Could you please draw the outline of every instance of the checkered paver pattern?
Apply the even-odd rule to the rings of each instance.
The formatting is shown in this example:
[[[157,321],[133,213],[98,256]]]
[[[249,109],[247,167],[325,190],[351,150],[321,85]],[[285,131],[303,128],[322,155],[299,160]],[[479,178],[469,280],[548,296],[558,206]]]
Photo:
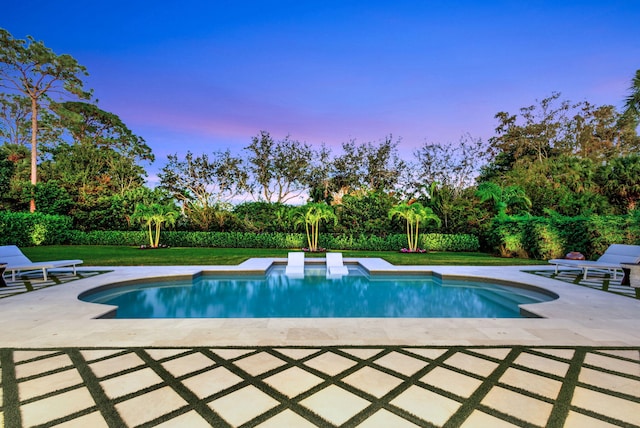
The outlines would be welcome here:
[[[69,271],[50,271],[47,276],[47,281],[43,280],[42,271],[28,272],[16,275],[16,280],[12,282],[11,273],[5,273],[4,277],[7,287],[0,287],[0,298],[4,298],[19,294],[57,285],[77,280],[92,277],[106,272],[104,271],[93,271],[77,270],[76,275]]]
[[[0,349],[2,405],[0,416],[6,427],[34,426],[149,427],[153,426],[226,427],[357,427],[507,426],[530,427],[640,426],[640,348],[542,347],[407,347],[383,346],[377,347],[321,347],[120,348]]]
[[[615,280],[609,273],[602,271],[590,271],[587,280],[583,279],[582,270],[570,270],[562,269],[556,274],[554,270],[547,270],[533,271],[534,274],[574,284],[630,297],[640,298],[640,289],[632,287],[628,285],[621,285],[622,278],[622,274],[618,274]]]

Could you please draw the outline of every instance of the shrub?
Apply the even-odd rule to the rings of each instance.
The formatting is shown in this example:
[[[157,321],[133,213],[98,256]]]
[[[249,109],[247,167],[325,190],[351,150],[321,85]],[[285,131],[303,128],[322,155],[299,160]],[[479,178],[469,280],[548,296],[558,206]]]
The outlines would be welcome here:
[[[566,245],[561,236],[561,232],[548,221],[543,221],[539,218],[535,218],[528,222],[525,227],[524,240],[524,246],[528,254],[532,257],[538,259],[546,259],[559,258],[564,257]]]
[[[7,245],[30,246],[64,244],[69,243],[71,235],[72,221],[70,217],[59,215],[54,215],[38,213],[16,212],[6,212],[0,212],[0,245]]]
[[[474,252],[479,250],[480,246],[479,240],[477,236],[468,234],[445,234],[431,233],[422,235],[422,244],[423,248],[433,251],[448,251],[457,252],[470,251]]]
[[[549,212],[547,217],[538,216],[494,218],[486,238],[490,248],[504,256],[509,257],[515,256],[542,259],[562,257],[567,253],[573,251],[581,252],[589,259],[595,258],[603,253],[609,245],[614,243],[633,244],[640,242],[640,214],[632,213],[628,215],[614,216],[565,217],[553,212]]]
[[[489,235],[487,240],[491,248],[499,253],[503,257],[515,257],[528,258],[529,256],[525,246],[524,231],[524,223],[527,219],[511,217],[495,217],[492,222],[492,226],[489,230]]]
[[[306,236],[301,233],[264,233],[242,232],[201,232],[167,231],[162,234],[161,244],[176,247],[207,247],[230,248],[278,248],[282,249],[299,248],[306,246]],[[320,247],[337,250],[397,251],[406,245],[406,234],[395,234],[384,237],[363,234],[357,235],[342,235],[320,234]],[[73,231],[70,238],[70,243],[78,245],[114,245],[139,246],[147,243],[147,234],[143,231],[95,231],[89,232]],[[458,235],[426,234],[422,236],[424,247],[434,251],[477,251],[479,247],[478,238],[471,235]]]

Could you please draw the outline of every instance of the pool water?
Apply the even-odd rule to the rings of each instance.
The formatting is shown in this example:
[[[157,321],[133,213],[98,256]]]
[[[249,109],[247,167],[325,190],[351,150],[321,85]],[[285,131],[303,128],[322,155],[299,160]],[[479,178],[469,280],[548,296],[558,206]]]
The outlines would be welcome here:
[[[150,283],[118,286],[80,296],[81,300],[118,306],[115,318],[287,318],[292,317],[315,318],[367,317],[418,318],[444,317],[449,318],[522,318],[518,305],[553,300],[550,296],[532,290],[482,282],[442,279],[429,275],[402,275],[371,277],[358,267],[350,266],[348,275],[327,279],[325,267],[306,267],[304,278],[287,277],[282,266],[275,266],[264,276],[225,276],[206,274],[187,281],[166,280]]]

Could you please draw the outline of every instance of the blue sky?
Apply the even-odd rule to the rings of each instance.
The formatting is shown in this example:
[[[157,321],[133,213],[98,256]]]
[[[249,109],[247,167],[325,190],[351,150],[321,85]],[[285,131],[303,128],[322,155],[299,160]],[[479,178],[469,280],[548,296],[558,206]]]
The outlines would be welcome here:
[[[202,153],[229,148],[237,152],[263,129],[279,139],[287,136],[316,145],[324,143],[338,151],[342,141],[378,142],[388,135],[401,139],[400,150],[406,155],[425,142],[456,143],[464,133],[487,140],[493,133],[497,111],[515,112],[557,91],[566,99],[621,107],[634,73],[640,66],[640,1],[634,0],[590,1],[535,0],[471,1],[366,0],[280,1],[120,1],[98,2],[13,0],[1,8],[0,25],[17,38],[35,37],[59,54],[69,53],[88,69],[87,87],[93,88],[101,108],[116,114],[151,146],[156,156],[155,169],[165,164],[167,153]]]

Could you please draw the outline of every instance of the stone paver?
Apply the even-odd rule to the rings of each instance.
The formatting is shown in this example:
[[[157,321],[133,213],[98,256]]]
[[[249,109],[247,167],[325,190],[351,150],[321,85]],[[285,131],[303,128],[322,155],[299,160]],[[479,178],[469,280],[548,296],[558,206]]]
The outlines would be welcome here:
[[[407,427],[448,424],[452,426],[545,426],[551,423],[569,427],[596,426],[640,426],[640,334],[636,328],[640,319],[640,302],[608,278],[595,277],[589,287],[609,285],[609,293],[570,283],[571,272],[561,272],[557,280],[525,273],[515,269],[437,268],[440,274],[499,275],[545,287],[560,295],[560,299],[537,307],[548,319],[484,320],[444,319],[416,320],[95,320],[102,309],[79,302],[76,295],[108,278],[128,279],[143,272],[144,268],[99,275],[100,269],[89,270],[84,278],[61,276],[64,287],[54,282],[34,291],[0,299],[0,318],[13,327],[0,332],[0,422],[7,426],[55,425],[68,427],[135,426],[146,423],[161,426],[237,426],[245,423],[259,427],[341,425],[369,427],[382,426]],[[391,270],[386,263],[366,261],[371,272]],[[161,275],[183,272],[185,267],[160,267]],[[258,263],[256,268],[268,268],[268,263]]]
[[[135,426],[146,422],[166,426],[237,426],[246,423],[258,426],[321,426],[326,424],[370,427],[379,424],[402,427],[450,424],[465,426],[518,426],[526,423],[543,427],[552,419],[574,426],[591,421],[590,426],[640,425],[640,374],[629,369],[640,363],[640,348],[457,347],[383,347],[326,347],[300,348],[293,352],[286,348],[181,348],[167,352],[164,348],[126,349],[90,349],[22,350],[0,349],[1,374],[2,386],[2,419],[19,417],[21,426],[56,423],[65,426],[107,426]],[[213,355],[229,355],[204,369],[201,362]],[[398,367],[403,361],[411,364],[404,374]],[[257,362],[267,362],[268,369],[254,369]],[[14,377],[23,366],[28,376]],[[77,358],[77,355],[94,356],[99,360]],[[274,355],[288,355],[287,363]],[[140,359],[139,355],[148,355],[150,359]],[[192,370],[194,361],[200,370]]]

